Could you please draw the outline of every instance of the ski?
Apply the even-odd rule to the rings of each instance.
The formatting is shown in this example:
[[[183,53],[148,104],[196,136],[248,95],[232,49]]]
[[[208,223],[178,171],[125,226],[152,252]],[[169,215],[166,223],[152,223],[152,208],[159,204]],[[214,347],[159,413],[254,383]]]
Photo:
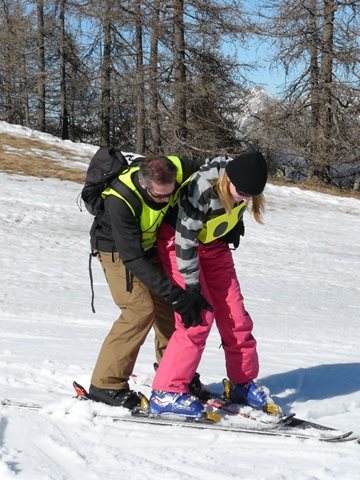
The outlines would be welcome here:
[[[359,438],[354,436],[352,431],[328,435],[316,435],[299,431],[293,431],[292,428],[280,427],[271,427],[267,428],[262,426],[258,428],[247,426],[229,426],[200,419],[184,418],[167,418],[164,416],[150,416],[145,413],[139,412],[132,412],[131,416],[105,416],[115,422],[126,422],[141,423],[173,427],[213,430],[224,432],[230,432],[240,434],[253,434],[265,436],[290,437],[301,439],[313,439],[325,442],[334,443],[338,442],[353,441],[360,442]]]
[[[277,425],[273,425],[265,426],[261,424],[254,426],[228,425],[222,423],[218,423],[204,419],[195,419],[186,417],[180,418],[173,416],[169,417],[163,416],[151,416],[140,410],[136,410],[122,415],[100,414],[93,412],[94,418],[105,419],[110,420],[115,423],[121,422],[180,428],[187,428],[203,430],[214,430],[220,432],[229,432],[239,434],[251,434],[255,435],[266,436],[317,440],[323,442],[334,443],[354,441],[360,444],[359,437],[354,436],[352,431],[342,433],[335,430],[329,435],[317,434],[289,428],[288,425],[281,426]],[[43,406],[38,404],[22,402],[5,399],[0,402],[0,406],[37,411],[41,411]],[[87,397],[76,397],[83,400],[91,400]]]
[[[144,410],[148,405],[142,404],[139,408],[132,410],[130,416],[106,415],[103,417],[108,418],[115,422],[129,422],[174,427],[200,429],[202,430],[207,429],[225,432],[253,434],[267,436],[273,436],[290,437],[302,439],[314,439],[326,442],[335,442],[356,441],[360,444],[360,439],[353,435],[353,431],[344,432],[340,432],[331,428],[322,426],[323,430],[331,430],[331,434],[311,433],[303,431],[304,429],[305,420],[296,419],[295,423],[292,422],[294,415],[292,414],[287,417],[283,417],[276,422],[265,425],[259,422],[257,425],[227,425],[223,423],[219,423],[219,419],[212,420],[208,417],[204,417],[195,419],[186,416],[182,417],[175,415],[162,415],[154,416],[148,413]],[[91,398],[85,389],[75,381],[73,385],[77,395],[80,400],[91,400]],[[140,398],[148,404],[146,397],[140,393]],[[295,430],[298,425],[302,429],[299,431]],[[306,422],[310,425],[318,425],[311,422]]]
[[[14,400],[6,399],[4,399],[0,401],[0,406],[5,407],[14,407],[14,408],[30,410],[38,411],[43,409],[43,406],[39,404],[30,403],[22,402]]]
[[[243,407],[219,396],[213,396],[203,405],[213,408],[217,411],[224,412],[230,415],[239,415],[251,420],[264,424],[283,424],[289,427],[305,429],[313,429],[323,431],[337,431],[332,427],[328,426],[296,417],[296,413],[291,413],[287,415],[280,416],[272,416],[262,412],[253,409],[247,406]]]

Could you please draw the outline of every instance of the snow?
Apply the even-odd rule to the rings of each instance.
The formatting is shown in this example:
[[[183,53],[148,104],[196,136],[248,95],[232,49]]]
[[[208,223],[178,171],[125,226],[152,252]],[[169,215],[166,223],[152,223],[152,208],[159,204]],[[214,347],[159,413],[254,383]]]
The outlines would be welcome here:
[[[72,381],[76,380],[87,387],[103,339],[118,315],[99,266],[93,261],[96,315],[91,312],[88,266],[90,214],[78,210],[76,200],[81,188],[79,184],[57,180],[0,174],[1,281],[0,296],[0,397],[43,404],[46,408],[39,412],[0,407],[0,478],[26,480],[118,479],[213,480],[237,479],[250,480],[329,480],[333,479],[352,480],[358,477],[360,465],[359,446],[353,443],[329,444],[310,440],[264,437],[232,433],[118,423],[94,417],[93,412],[112,413],[115,408],[79,402],[73,398]],[[266,189],[267,209],[263,227],[246,218],[246,235],[234,257],[247,307],[254,320],[261,366],[259,380],[269,387],[284,411],[346,431],[352,429],[360,435],[360,371],[359,332],[360,264],[359,260],[360,202],[356,199],[338,197],[269,184]],[[203,382],[219,387],[225,372],[219,336],[214,326],[199,368]],[[50,136],[0,122],[0,131],[31,137],[77,151],[84,169],[96,147],[65,142]],[[151,377],[154,357],[152,332],[140,352],[135,371],[141,378]],[[147,395],[150,390],[146,387],[141,390]]]

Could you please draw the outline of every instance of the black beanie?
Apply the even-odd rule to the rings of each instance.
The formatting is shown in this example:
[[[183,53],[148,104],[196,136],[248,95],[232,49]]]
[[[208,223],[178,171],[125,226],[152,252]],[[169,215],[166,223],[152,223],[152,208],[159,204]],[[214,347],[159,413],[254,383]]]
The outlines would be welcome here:
[[[227,163],[225,170],[231,182],[239,192],[249,195],[254,196],[261,194],[265,187],[267,179],[267,165],[265,160],[261,153],[253,150],[242,153],[234,157],[235,158]]]

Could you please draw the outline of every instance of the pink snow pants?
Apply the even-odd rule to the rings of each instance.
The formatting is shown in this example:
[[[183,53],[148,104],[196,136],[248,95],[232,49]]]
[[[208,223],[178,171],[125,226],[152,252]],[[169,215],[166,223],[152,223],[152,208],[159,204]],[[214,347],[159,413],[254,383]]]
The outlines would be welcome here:
[[[239,283],[237,279],[231,252],[227,244],[220,239],[209,244],[200,244],[198,249],[200,269],[200,282],[203,294],[213,307],[214,312],[202,311],[202,325],[186,329],[183,325],[179,314],[175,313],[176,329],[169,342],[154,379],[152,387],[155,390],[186,393],[200,361],[214,318],[222,340],[222,346],[225,353],[226,369],[228,378],[235,383],[244,383],[257,377],[259,369],[258,355],[256,349],[256,341],[252,335],[253,321],[245,309]],[[170,226],[164,223],[160,230],[157,243],[160,257],[165,272],[175,284],[184,287],[184,280],[177,267],[175,248],[175,230]]]

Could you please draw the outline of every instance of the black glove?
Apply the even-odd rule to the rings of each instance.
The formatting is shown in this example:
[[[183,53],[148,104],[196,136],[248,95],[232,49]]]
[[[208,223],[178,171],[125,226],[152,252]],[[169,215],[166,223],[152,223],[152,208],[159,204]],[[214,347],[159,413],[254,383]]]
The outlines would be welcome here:
[[[229,244],[233,244],[235,250],[239,247],[240,241],[240,237],[245,235],[245,226],[243,222],[243,221],[242,217],[239,221],[228,233],[221,237],[221,241],[222,240]]]
[[[185,290],[179,287],[175,286],[170,296],[170,297],[174,310],[181,315],[183,324],[187,328],[201,324],[201,309],[207,309],[212,311],[212,308],[200,293],[200,287]]]
[[[179,287],[174,287],[174,289],[170,296],[171,302],[175,311],[181,315],[181,319],[186,329],[193,325],[198,325],[201,323],[200,312],[195,296],[190,293]]]
[[[199,284],[195,284],[187,286],[186,287],[186,291],[196,296],[197,302],[201,311],[203,309],[210,311],[211,313],[213,310],[212,306],[206,300],[201,293],[201,288]]]

